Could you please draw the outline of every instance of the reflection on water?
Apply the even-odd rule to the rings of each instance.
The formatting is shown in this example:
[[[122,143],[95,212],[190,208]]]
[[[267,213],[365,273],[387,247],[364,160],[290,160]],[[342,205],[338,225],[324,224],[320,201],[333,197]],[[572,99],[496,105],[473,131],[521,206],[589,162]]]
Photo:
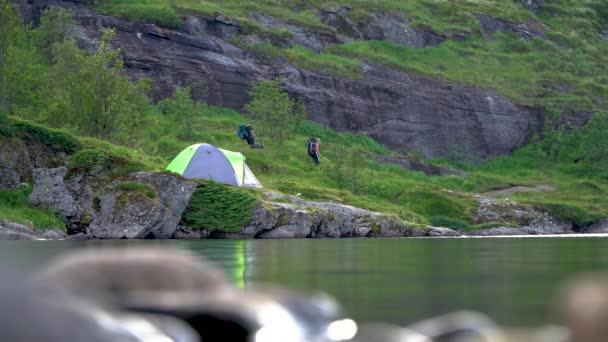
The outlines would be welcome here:
[[[552,301],[559,283],[576,273],[589,271],[608,270],[608,238],[560,238],[504,239],[351,239],[329,240],[237,240],[100,242],[82,243],[58,242],[4,242],[0,248],[0,259],[5,267],[9,264],[20,270],[30,270],[67,249],[112,244],[127,246],[145,244],[164,244],[194,251],[221,265],[232,282],[240,288],[253,283],[274,283],[294,288],[323,290],[335,296],[343,305],[347,313],[357,319],[368,321],[384,321],[403,324],[455,310],[472,309],[487,313],[501,324],[526,325],[551,322]]]

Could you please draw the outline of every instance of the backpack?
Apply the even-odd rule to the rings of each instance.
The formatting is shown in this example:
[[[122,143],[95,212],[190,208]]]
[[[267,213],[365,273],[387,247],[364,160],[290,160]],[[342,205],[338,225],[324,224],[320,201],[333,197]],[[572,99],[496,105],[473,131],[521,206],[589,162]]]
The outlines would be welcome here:
[[[240,125],[237,130],[236,133],[239,138],[243,139],[247,139],[249,134],[248,133],[247,126],[245,125]]]
[[[307,143],[307,147],[308,153],[309,155],[313,155],[315,152],[315,148],[317,141],[317,139],[315,138],[310,138]]]

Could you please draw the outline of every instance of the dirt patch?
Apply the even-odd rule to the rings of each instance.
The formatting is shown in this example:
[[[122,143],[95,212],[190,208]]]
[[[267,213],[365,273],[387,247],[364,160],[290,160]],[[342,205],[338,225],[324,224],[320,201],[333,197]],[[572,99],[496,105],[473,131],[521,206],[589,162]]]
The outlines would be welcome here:
[[[503,196],[512,195],[513,193],[526,191],[541,192],[555,191],[557,189],[553,187],[544,185],[539,185],[537,186],[516,186],[502,189],[498,190],[489,191],[482,194],[482,195],[487,196]]]

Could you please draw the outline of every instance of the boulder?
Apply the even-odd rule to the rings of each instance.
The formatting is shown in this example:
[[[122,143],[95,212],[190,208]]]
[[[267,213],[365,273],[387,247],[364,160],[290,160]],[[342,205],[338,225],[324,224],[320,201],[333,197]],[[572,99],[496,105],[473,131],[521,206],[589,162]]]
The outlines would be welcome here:
[[[396,217],[341,204],[325,202],[312,202],[289,196],[268,192],[265,200],[261,202],[255,210],[251,224],[243,229],[243,234],[248,237],[263,238],[330,238],[353,237],[391,237],[414,236],[455,236],[460,234],[446,228],[417,228],[408,224]]]
[[[0,240],[45,240],[42,236],[34,231],[33,227],[31,227],[21,224],[11,222],[4,220],[0,220]]]
[[[45,229],[41,234],[42,237],[48,240],[62,240],[68,238],[67,234],[63,231],[56,229]]]
[[[473,216],[473,222],[477,224],[492,223],[508,223],[516,225],[518,227],[500,227],[467,232],[468,235],[499,235],[544,234],[557,234],[572,233],[573,225],[572,223],[553,217],[547,212],[538,210],[531,206],[518,203],[507,200],[499,200],[476,195],[479,205]]]
[[[170,174],[141,172],[133,173],[123,182],[113,182],[109,184],[108,169],[104,168],[97,170],[74,170],[66,180],[67,168],[62,167],[50,169],[34,169],[34,188],[29,200],[31,205],[37,208],[54,210],[71,224],[73,233],[86,231],[90,237],[106,239],[135,238],[152,238],[167,239],[172,237],[194,190],[195,186],[183,178]],[[136,183],[149,186],[152,193],[146,193],[135,190],[119,190],[122,183]],[[45,233],[50,238],[65,238],[56,232]]]
[[[57,211],[59,215],[68,220],[79,217],[80,209],[77,204],[72,195],[68,190],[64,182],[64,178],[67,174],[67,170],[64,166],[59,168],[45,169],[43,168],[35,169],[33,173],[34,177],[34,184],[33,191],[29,197],[29,202],[31,206],[41,209]]]
[[[530,20],[523,23],[514,23],[483,14],[478,14],[476,17],[480,24],[481,30],[485,39],[491,39],[493,34],[496,32],[512,32],[524,39],[528,40],[537,37],[544,36],[547,28],[543,23],[535,20]]]
[[[195,185],[184,178],[172,174],[162,173],[137,172],[128,176],[128,184],[135,183],[148,186],[155,191],[151,193],[134,190],[121,190],[120,185],[126,182],[114,182],[108,187],[93,201],[97,202],[87,232],[95,238],[110,239],[118,239],[122,238],[133,239],[149,238],[168,239],[174,235],[183,212],[186,208],[195,189]]]
[[[359,23],[353,22],[347,15],[351,8],[342,7],[335,10],[327,10],[320,13],[321,21],[328,26],[332,27],[338,32],[344,35],[357,40],[382,40],[390,42],[397,45],[407,46],[413,48],[421,48],[431,46],[435,46],[444,41],[446,37],[429,29],[417,27],[412,27],[409,20],[403,15],[382,13],[369,13],[369,18]]]
[[[96,238],[103,239],[138,239],[145,238],[167,228],[163,226],[163,222],[171,218],[171,212],[163,206],[156,200],[150,198],[144,194],[136,192],[117,190],[110,190],[99,197],[99,211],[92,220],[88,228],[88,233]]]
[[[608,233],[608,219],[599,222],[592,225],[583,231],[586,233],[601,234]]]
[[[179,225],[176,230],[172,237],[172,238],[176,239],[185,240],[195,240],[208,238],[210,234],[207,230],[196,229],[181,225]]]
[[[169,174],[161,173],[139,172],[130,175],[129,178],[132,181],[149,185],[153,187],[158,195],[160,202],[165,208],[169,210],[170,216],[165,219],[159,230],[153,232],[156,238],[166,239],[171,237],[175,231],[181,219],[183,213],[187,207],[191,197],[195,190],[196,186],[193,182],[189,182],[184,178]]]
[[[42,168],[55,167],[63,165],[65,154],[54,150],[53,148],[36,140],[25,137],[9,137],[11,138],[0,139],[0,188],[16,188],[23,183],[31,183],[33,179],[32,173],[35,168]]]

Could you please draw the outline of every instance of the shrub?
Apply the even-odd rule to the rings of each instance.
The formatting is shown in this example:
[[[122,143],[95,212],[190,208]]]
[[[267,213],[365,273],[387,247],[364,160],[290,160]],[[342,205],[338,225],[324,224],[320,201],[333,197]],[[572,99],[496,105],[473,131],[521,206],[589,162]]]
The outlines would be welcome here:
[[[213,230],[217,229],[229,232],[238,232],[247,224],[251,221],[253,212],[256,202],[256,197],[247,190],[239,188],[226,186],[215,182],[205,182],[198,186],[192,197],[189,205],[182,218],[183,223],[197,229],[206,229]]]
[[[455,219],[443,216],[433,216],[430,220],[431,226],[444,227],[456,230],[466,230],[471,229],[470,224],[464,221],[459,219]]]

